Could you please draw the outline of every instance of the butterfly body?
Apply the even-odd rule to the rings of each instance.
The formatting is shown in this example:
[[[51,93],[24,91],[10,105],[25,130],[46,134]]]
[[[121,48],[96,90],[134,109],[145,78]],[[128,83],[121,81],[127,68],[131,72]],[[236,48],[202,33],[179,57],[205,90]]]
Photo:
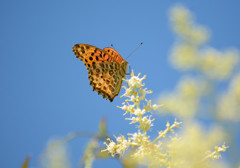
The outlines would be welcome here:
[[[121,87],[123,79],[126,75],[128,62],[122,58],[118,52],[115,49],[107,47],[102,50],[98,48],[91,45],[85,44],[77,44],[73,46],[73,52],[75,53],[76,57],[83,61],[88,70],[88,78],[90,82],[90,84],[93,88],[93,91],[97,91],[96,92],[112,102],[117,95],[119,94]]]

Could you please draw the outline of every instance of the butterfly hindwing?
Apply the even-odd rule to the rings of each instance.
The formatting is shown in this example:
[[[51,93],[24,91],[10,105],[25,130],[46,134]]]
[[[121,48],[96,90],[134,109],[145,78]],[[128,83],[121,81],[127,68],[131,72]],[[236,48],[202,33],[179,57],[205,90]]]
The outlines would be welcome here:
[[[101,62],[103,63],[98,63],[92,66],[89,71],[88,76],[90,83],[90,84],[93,88],[94,91],[96,91],[103,96],[103,98],[109,99],[111,101],[119,94],[121,87],[122,81],[122,77],[119,72],[120,64],[116,62]]]

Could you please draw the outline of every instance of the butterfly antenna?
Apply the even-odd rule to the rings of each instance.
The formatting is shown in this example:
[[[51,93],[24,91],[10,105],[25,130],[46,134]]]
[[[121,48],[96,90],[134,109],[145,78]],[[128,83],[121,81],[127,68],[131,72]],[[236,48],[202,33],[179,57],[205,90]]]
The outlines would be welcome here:
[[[112,43],[111,46],[114,50],[115,49]]]
[[[127,57],[126,59],[130,57],[136,50],[137,52],[137,49],[144,43],[142,42],[141,42],[138,47],[131,52]]]

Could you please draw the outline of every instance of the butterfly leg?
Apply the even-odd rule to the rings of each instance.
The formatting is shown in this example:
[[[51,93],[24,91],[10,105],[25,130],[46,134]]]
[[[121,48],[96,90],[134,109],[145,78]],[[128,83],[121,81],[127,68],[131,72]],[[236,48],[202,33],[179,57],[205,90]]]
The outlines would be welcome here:
[[[129,68],[129,72],[127,73],[126,74],[126,75],[130,75],[131,73],[131,67],[130,64],[128,70]]]

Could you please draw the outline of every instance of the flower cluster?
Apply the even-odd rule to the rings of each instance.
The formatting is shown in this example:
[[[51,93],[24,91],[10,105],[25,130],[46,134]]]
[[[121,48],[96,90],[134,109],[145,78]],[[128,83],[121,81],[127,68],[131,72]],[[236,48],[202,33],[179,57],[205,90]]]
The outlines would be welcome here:
[[[199,165],[207,165],[209,160],[210,159],[216,159],[220,152],[225,151],[225,146],[215,148],[215,152],[209,153],[209,148],[214,146],[223,136],[221,132],[215,131],[215,135],[211,136],[213,133],[207,136],[198,129],[193,130],[193,126],[190,126],[183,130],[182,136],[178,137],[177,136],[169,137],[167,136],[168,132],[175,133],[174,127],[175,128],[180,126],[181,122],[175,121],[172,125],[167,121],[165,130],[158,131],[158,135],[153,139],[150,138],[149,133],[149,128],[153,126],[154,119],[150,112],[159,108],[159,106],[151,103],[151,100],[147,100],[145,96],[148,93],[152,93],[152,91],[147,90],[144,86],[143,80],[146,76],[140,78],[140,74],[136,77],[132,71],[130,79],[126,79],[127,87],[125,87],[125,92],[123,96],[127,98],[120,108],[125,111],[124,115],[128,114],[131,116],[125,119],[132,121],[129,124],[138,124],[138,130],[134,133],[129,133],[128,136],[122,136],[115,137],[115,141],[108,138],[105,143],[106,147],[102,152],[107,152],[113,156],[120,156],[125,167],[129,167],[129,165],[136,167],[140,165],[152,167],[159,167],[163,166],[168,167],[189,167],[189,165],[193,165],[199,163]],[[187,154],[183,156],[184,151],[187,151],[188,145],[191,145],[196,148],[189,148],[188,153],[191,153],[191,157]],[[189,130],[194,132],[188,134],[184,134],[184,131]],[[186,94],[192,95],[186,87],[185,90]],[[197,134],[198,139],[192,142],[192,138],[194,138]],[[197,157],[197,161],[189,159],[189,158]],[[210,138],[218,136],[218,140]],[[206,143],[205,139],[209,139],[210,140]],[[195,94],[199,94],[196,91]]]
[[[185,41],[186,41],[193,46],[198,46],[204,43],[209,39],[209,35],[208,31],[205,27],[198,25],[194,24],[193,17],[190,11],[185,8],[184,6],[180,5],[176,5],[172,8],[171,9],[171,13],[170,20],[172,24],[172,27],[175,33],[179,36]]]
[[[175,137],[166,142],[165,147],[168,152],[168,156],[173,160],[169,163],[169,167],[174,167],[178,168],[185,167],[203,168],[214,167],[219,167],[215,165],[217,165],[219,160],[214,160],[220,158],[220,152],[224,152],[227,147],[224,145],[216,147],[215,145],[224,140],[225,136],[221,128],[217,127],[212,128],[207,131],[200,124],[195,121],[194,123],[188,122],[190,123],[184,123],[183,127],[179,133],[179,137]]]
[[[217,50],[212,47],[203,46],[204,43],[206,43],[209,36],[207,29],[202,26],[196,25],[190,12],[190,11],[181,5],[177,5],[171,9],[170,16],[172,27],[176,34],[180,37],[177,42],[173,49],[171,54],[170,59],[175,68],[182,70],[195,70],[203,74],[208,78],[221,81],[221,80],[225,80],[229,78],[234,69],[237,65],[239,59],[238,56],[239,54],[237,50],[233,49],[229,49],[223,52]]]
[[[193,118],[191,117],[195,116],[198,109],[200,105],[200,98],[206,94],[207,92],[207,84],[205,81],[196,79],[192,77],[186,77],[181,79],[179,83],[173,92],[168,92],[162,93],[158,101],[165,105],[159,110],[161,114],[165,113],[169,113],[182,119]]]
[[[153,122],[155,119],[150,115],[151,110],[155,110],[159,108],[159,106],[150,102],[152,101],[146,99],[145,95],[153,92],[144,87],[143,79],[147,78],[144,75],[141,79],[139,73],[136,77],[132,71],[130,79],[126,79],[127,87],[124,86],[125,92],[123,96],[127,98],[120,108],[126,113],[123,115],[130,114],[130,117],[125,119],[131,121],[130,124],[138,124],[138,129],[137,133],[128,134],[128,137],[122,136],[116,137],[116,143],[112,140],[108,139],[108,143],[105,143],[107,147],[104,151],[107,151],[112,154],[112,156],[118,155],[123,156],[125,151],[130,147],[135,150],[134,154],[134,158],[142,158],[147,155],[150,156],[150,153],[155,155],[158,153],[151,151],[156,149],[155,143],[161,138],[164,138],[169,131],[174,132],[173,128],[178,127],[180,123],[176,121],[171,125],[167,122],[167,127],[165,131],[160,131],[158,137],[154,140],[152,142],[150,138],[147,133],[148,129],[153,126]],[[150,148],[151,146],[155,146],[154,148]]]
[[[150,119],[153,117],[150,115],[146,115],[146,113],[151,111],[152,109],[154,110],[158,109],[159,106],[155,104],[152,105],[151,100],[148,101],[145,96],[153,91],[147,90],[147,88],[142,88],[146,85],[145,84],[141,82],[147,77],[145,75],[141,78],[139,78],[140,74],[137,75],[139,76],[135,76],[133,72],[131,74],[131,78],[127,80],[125,80],[127,84],[127,87],[123,86],[124,89],[125,87],[125,93],[123,96],[127,98],[123,104],[124,105],[118,108],[121,108],[124,112],[125,110],[125,114],[130,113],[131,118],[126,118],[126,120],[130,120],[131,122],[130,124],[136,123],[140,123],[139,124],[138,128],[144,132],[148,131],[151,126],[152,126],[152,121],[155,119]],[[141,105],[142,100],[143,101],[147,104],[142,106]]]

